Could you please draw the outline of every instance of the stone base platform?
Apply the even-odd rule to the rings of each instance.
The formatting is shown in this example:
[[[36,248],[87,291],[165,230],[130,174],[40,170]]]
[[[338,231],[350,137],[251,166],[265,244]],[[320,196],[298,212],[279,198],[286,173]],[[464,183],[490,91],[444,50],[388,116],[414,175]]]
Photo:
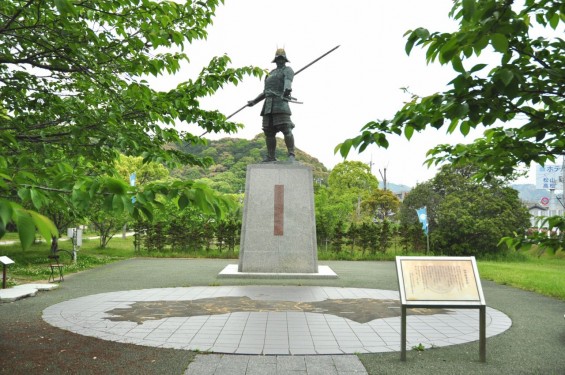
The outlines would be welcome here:
[[[268,279],[334,279],[339,277],[329,266],[318,266],[318,273],[278,273],[256,272],[239,272],[237,263],[228,265],[218,274],[218,278],[245,278]]]

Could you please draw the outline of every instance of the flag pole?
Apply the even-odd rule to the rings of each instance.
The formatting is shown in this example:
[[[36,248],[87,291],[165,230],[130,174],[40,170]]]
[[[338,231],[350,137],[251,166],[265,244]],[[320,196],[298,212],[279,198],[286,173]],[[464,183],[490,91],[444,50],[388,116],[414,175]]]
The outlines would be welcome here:
[[[422,225],[422,229],[424,230],[426,237],[426,253],[424,254],[428,255],[429,251],[429,224],[427,216],[427,207],[425,206],[418,209],[416,209],[416,214],[417,212],[418,219]]]
[[[429,241],[429,225],[427,228],[426,238],[427,236],[427,246],[426,255],[430,254],[429,253],[429,246],[430,248]]]

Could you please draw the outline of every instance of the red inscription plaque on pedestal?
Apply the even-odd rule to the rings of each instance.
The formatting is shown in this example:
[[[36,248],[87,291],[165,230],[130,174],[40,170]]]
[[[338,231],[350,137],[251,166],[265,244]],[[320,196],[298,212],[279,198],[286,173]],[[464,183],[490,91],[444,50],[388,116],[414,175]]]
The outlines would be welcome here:
[[[284,233],[284,185],[275,185],[274,198],[274,236],[282,236]]]

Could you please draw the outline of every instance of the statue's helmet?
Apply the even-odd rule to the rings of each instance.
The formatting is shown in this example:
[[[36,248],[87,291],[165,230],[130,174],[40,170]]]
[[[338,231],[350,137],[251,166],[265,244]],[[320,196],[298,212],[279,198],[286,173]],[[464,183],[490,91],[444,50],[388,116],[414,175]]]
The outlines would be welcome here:
[[[287,59],[286,54],[286,53],[284,49],[285,48],[278,48],[276,51],[275,56],[272,62],[274,63],[278,57],[283,57],[285,60],[285,62],[291,62]]]

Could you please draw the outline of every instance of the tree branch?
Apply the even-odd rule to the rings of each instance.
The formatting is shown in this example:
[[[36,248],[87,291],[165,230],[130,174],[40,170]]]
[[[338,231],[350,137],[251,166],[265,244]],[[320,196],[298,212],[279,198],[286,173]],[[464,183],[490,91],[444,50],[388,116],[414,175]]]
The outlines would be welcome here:
[[[0,28],[0,32],[4,32],[3,31],[8,29],[10,26],[17,18],[23,11],[26,8],[30,6],[31,6],[34,1],[35,0],[30,0],[22,7],[9,19],[7,23],[6,23],[1,27]]]

